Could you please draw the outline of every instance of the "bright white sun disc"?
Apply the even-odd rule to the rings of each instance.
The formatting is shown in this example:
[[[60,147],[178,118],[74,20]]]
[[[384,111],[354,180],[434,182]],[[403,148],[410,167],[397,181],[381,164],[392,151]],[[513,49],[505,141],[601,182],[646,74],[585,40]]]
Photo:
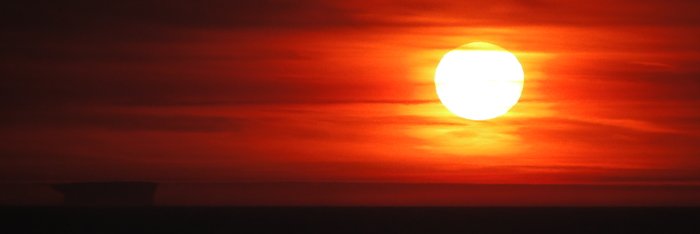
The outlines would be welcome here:
[[[437,67],[435,74],[435,80],[437,95],[445,107],[451,112],[458,116],[472,120],[486,120],[498,117],[509,111],[518,101],[522,92],[524,81],[524,73],[521,65],[514,55],[501,47],[486,42],[473,42],[457,48],[444,55]]]

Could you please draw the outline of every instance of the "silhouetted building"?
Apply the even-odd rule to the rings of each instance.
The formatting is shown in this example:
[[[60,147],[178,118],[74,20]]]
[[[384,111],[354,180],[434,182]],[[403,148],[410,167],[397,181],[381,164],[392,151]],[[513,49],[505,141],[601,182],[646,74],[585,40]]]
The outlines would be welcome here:
[[[154,195],[157,187],[157,183],[147,182],[85,182],[83,183],[66,183],[53,185],[54,189],[60,192],[64,195],[64,203],[67,205],[92,206],[148,206],[154,204]]]

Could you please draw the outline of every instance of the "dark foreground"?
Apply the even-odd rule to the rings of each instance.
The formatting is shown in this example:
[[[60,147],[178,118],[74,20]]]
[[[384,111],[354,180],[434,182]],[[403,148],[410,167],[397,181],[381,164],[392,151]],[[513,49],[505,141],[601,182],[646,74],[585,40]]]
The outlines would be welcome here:
[[[7,233],[212,233],[257,233],[262,232],[285,233],[453,233],[539,233],[544,232],[567,233],[650,233],[700,233],[700,208],[554,208],[498,207],[494,208],[466,207],[145,207],[141,208],[131,207],[5,207],[0,209],[3,230],[15,230]]]

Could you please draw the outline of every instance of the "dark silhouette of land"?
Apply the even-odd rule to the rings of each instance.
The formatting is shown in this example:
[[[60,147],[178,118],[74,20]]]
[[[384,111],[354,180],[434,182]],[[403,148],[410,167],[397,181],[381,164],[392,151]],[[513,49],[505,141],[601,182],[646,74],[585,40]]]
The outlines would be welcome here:
[[[254,183],[191,185],[142,182],[96,182],[92,183],[73,183],[53,185],[54,189],[64,194],[66,206],[0,206],[3,230],[19,230],[23,233],[341,233],[596,233],[700,233],[700,207],[696,201],[700,190],[695,186],[601,186],[579,185],[487,185],[409,184],[317,183]],[[156,187],[158,191],[161,206],[152,206]],[[189,198],[200,202],[186,203]]]
[[[3,230],[22,230],[18,233],[676,233],[700,233],[700,208],[663,207],[390,207],[5,207],[0,210],[4,223]]]
[[[81,183],[66,183],[53,185],[54,189],[60,192],[64,195],[64,204],[68,205],[85,206],[149,206],[154,204],[154,194],[158,184],[150,182],[85,182]]]

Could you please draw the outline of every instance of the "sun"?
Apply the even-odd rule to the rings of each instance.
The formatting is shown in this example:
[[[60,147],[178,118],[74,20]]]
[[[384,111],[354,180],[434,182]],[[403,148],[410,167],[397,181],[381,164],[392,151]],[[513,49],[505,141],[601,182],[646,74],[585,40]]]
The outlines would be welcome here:
[[[524,83],[524,73],[521,65],[515,55],[496,45],[484,42],[473,42],[461,46],[445,54],[437,66],[435,74],[435,82],[437,94],[443,105],[452,113],[463,118],[474,120],[486,120],[495,118],[508,112],[520,99]]]

